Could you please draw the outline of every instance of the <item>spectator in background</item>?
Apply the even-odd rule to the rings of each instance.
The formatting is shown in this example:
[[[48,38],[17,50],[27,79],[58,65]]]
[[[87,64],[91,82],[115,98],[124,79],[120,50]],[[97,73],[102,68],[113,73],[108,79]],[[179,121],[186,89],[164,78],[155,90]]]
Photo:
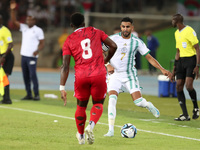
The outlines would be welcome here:
[[[136,69],[141,69],[141,54],[137,51],[135,56],[135,60],[136,64],[135,65]],[[139,36],[137,32],[136,33],[135,28],[133,25],[132,33],[134,36],[139,38]]]
[[[13,48],[13,42],[11,33],[8,28],[4,27],[2,23],[2,16],[0,13],[0,63],[4,70],[7,76],[11,75],[14,63],[14,56],[12,52]],[[5,92],[4,90],[3,100],[1,102],[0,100],[0,104],[12,104],[12,102],[10,98],[10,93],[9,82],[4,88]]]
[[[28,8],[28,1],[26,0],[20,0],[17,6],[18,17],[20,17],[18,19],[19,21],[24,23],[26,19],[26,16]]]
[[[159,46],[159,42],[157,38],[156,37],[152,35],[152,31],[151,30],[147,30],[146,32],[145,30],[145,33],[147,37],[147,46],[150,51],[150,55],[154,58],[156,59],[156,53]],[[149,63],[149,71],[151,74],[155,72],[156,72],[156,68],[154,67]]]
[[[75,11],[75,7],[72,3],[71,1],[68,1],[67,5],[65,7],[65,26],[70,27],[70,17]]]
[[[9,1],[7,0],[0,0],[0,13],[2,17],[2,20],[4,20],[4,25],[7,26],[9,18],[9,15],[7,6],[9,6]]]
[[[58,53],[56,53],[56,55],[53,65],[54,69],[55,68],[59,67],[59,62],[60,58],[62,63],[62,48],[64,43],[68,36],[67,29],[68,28],[64,28],[62,33],[58,38],[58,43],[60,48]]]
[[[113,31],[113,35],[114,34],[121,32],[121,28],[119,27],[115,27]]]
[[[41,28],[40,28],[35,25],[36,21],[34,17],[32,16],[27,16],[26,21],[27,24],[20,23],[20,22],[16,20],[16,11],[15,13],[16,6],[16,2],[13,0],[12,0],[10,4],[11,14],[11,20],[16,27],[22,32],[22,36],[21,53],[22,57],[21,64],[25,86],[27,94],[22,100],[32,100],[30,99],[36,100],[40,100],[39,91],[39,87],[37,75],[36,70],[37,64],[37,60],[39,52],[44,48],[44,34]],[[31,80],[33,83],[33,88],[35,97],[34,98],[32,97],[31,86]]]
[[[136,55],[135,58],[136,56],[135,62],[136,60],[136,66],[135,64],[136,69],[140,70],[142,66],[141,58],[141,54],[137,51]],[[142,37],[142,34],[140,33],[138,33],[138,38],[142,40],[143,41],[144,41]]]

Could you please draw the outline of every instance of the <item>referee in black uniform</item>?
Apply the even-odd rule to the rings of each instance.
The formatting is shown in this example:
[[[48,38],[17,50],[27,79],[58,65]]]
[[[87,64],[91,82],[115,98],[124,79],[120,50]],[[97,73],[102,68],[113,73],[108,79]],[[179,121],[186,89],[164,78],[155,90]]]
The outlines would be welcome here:
[[[200,59],[199,42],[197,38],[196,32],[190,26],[184,25],[183,20],[183,16],[180,14],[175,14],[172,19],[172,23],[173,27],[177,27],[177,29],[175,33],[176,45],[177,50],[175,58],[175,62],[173,72],[173,76],[174,78],[176,74],[177,87],[176,85],[178,100],[180,105],[183,113],[178,117],[173,120],[178,121],[188,121],[190,120],[190,116],[188,114],[186,104],[186,99],[183,91],[184,85],[185,85],[193,103],[193,114],[192,119],[197,119],[199,116],[199,110],[197,100],[197,95],[195,90],[193,86],[194,78],[198,79],[200,63]]]

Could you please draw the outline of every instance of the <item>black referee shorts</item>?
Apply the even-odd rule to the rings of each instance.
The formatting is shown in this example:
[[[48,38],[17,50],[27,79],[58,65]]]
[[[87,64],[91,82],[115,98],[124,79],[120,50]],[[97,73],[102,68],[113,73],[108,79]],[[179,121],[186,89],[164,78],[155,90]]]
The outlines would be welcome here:
[[[187,77],[192,77],[193,79],[195,78],[195,74],[193,74],[193,71],[196,66],[196,55],[195,55],[191,57],[180,57],[180,58],[176,66],[176,78],[179,79],[185,79]]]
[[[12,52],[11,52],[8,54],[7,55],[5,58],[5,61],[3,65],[3,70],[4,68],[5,73],[11,75],[14,64],[14,56]]]

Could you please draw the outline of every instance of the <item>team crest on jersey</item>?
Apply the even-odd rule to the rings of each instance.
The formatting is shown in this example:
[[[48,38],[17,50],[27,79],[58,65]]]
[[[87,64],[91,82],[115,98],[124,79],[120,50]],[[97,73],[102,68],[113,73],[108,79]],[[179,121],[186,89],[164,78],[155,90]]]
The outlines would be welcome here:
[[[126,53],[127,52],[127,48],[125,47],[124,46],[121,50],[122,53]]]

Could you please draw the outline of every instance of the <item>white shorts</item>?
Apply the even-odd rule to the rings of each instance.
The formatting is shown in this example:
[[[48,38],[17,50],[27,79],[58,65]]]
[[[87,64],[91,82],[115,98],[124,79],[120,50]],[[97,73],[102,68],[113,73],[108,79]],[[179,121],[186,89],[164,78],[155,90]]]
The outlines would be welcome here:
[[[131,94],[137,91],[140,91],[140,88],[139,81],[136,74],[135,75],[135,76],[128,77],[128,76],[127,72],[116,72],[116,71],[112,74],[107,76],[107,80],[108,92],[113,90],[117,92],[119,94],[121,91],[122,86],[126,88],[127,91]]]

